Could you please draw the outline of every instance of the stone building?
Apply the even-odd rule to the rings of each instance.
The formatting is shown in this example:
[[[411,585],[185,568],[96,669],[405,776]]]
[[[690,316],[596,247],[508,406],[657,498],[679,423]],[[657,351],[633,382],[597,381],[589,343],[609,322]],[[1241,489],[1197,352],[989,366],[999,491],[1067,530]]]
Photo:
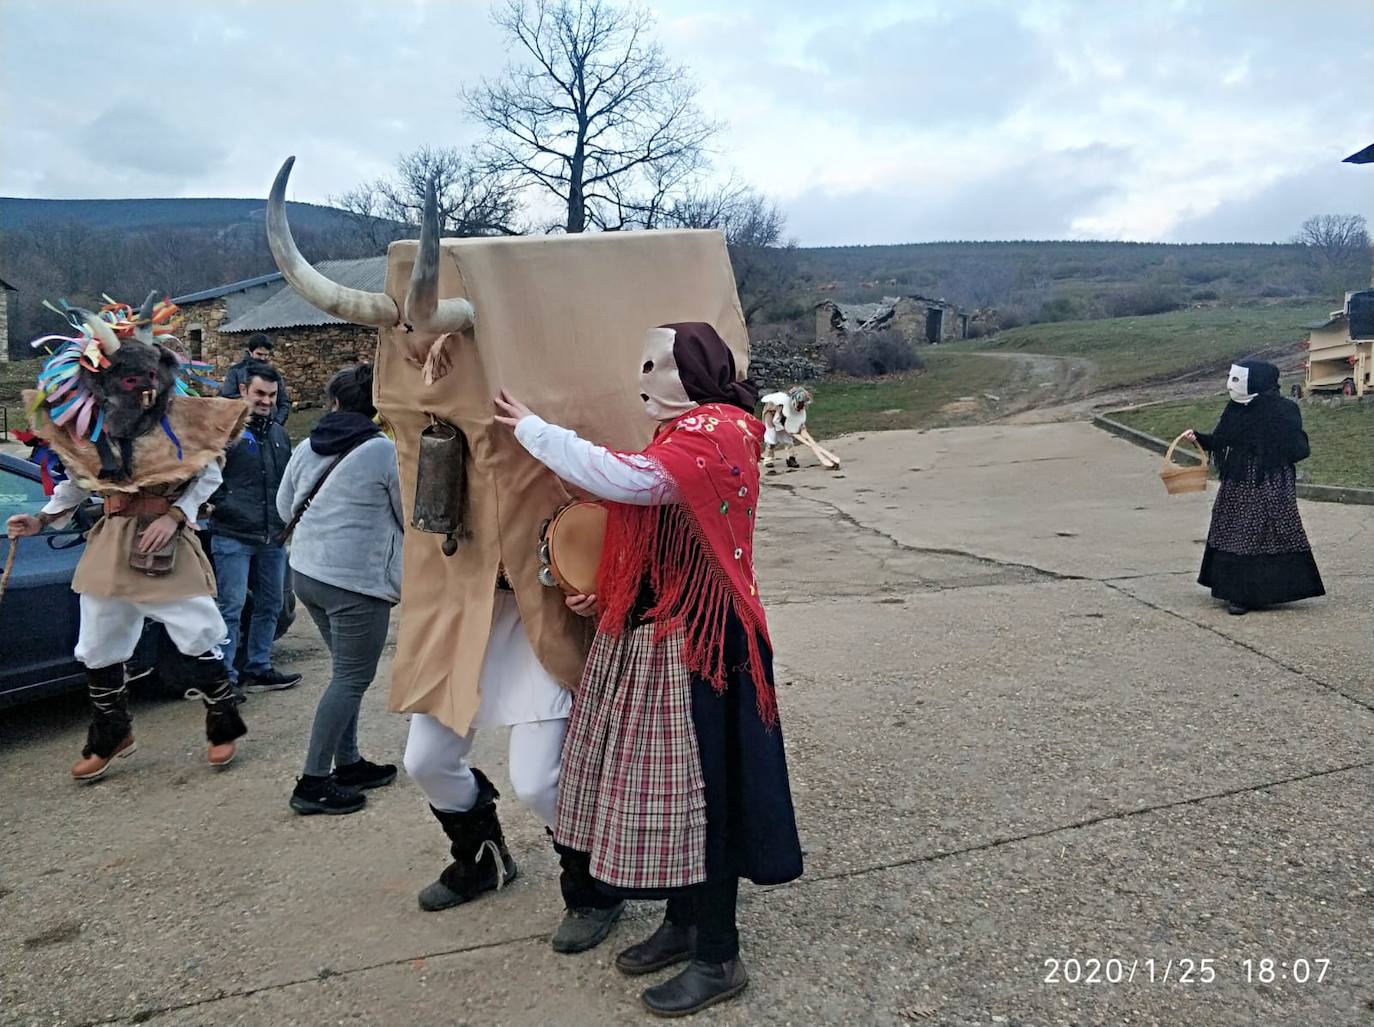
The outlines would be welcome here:
[[[259,331],[274,340],[274,362],[287,382],[292,399],[298,404],[317,405],[323,401],[325,386],[333,373],[345,365],[373,359],[377,337],[375,327],[352,325],[315,308],[299,296],[277,273],[173,299],[181,309],[176,333],[196,357],[214,365],[218,376],[243,357],[249,336]],[[384,291],[386,257],[322,262],[316,265],[323,274],[341,285],[376,292]]]
[[[13,316],[17,290],[7,282],[0,278],[0,362],[8,362],[10,358],[10,326]]]
[[[881,303],[859,304],[841,304],[827,299],[816,306],[816,339],[818,344],[833,344],[851,333],[895,329],[913,344],[935,344],[967,337],[969,315],[947,301],[918,296],[886,297]]]

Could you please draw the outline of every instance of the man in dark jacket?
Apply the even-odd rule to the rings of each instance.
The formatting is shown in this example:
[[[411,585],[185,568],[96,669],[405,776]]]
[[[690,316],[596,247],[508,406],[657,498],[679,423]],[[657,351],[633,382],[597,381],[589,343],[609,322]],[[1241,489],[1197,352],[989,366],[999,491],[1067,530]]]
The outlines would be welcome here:
[[[248,369],[255,364],[273,366],[273,353],[274,345],[270,337],[263,333],[255,333],[249,337],[245,356],[237,363],[231,366],[224,379],[220,393],[222,397],[239,398],[246,383]],[[278,391],[272,418],[281,424],[285,424],[291,411],[291,407],[286,385],[278,370]]]
[[[218,585],[217,602],[230,634],[224,654],[233,688],[248,693],[288,688],[299,682],[301,675],[280,673],[271,666],[271,651],[283,598],[287,554],[281,536],[285,528],[276,511],[276,495],[293,448],[284,427],[273,418],[280,387],[279,374],[270,366],[254,363],[247,368],[240,396],[250,405],[250,418],[242,438],[226,452],[222,486],[212,495],[212,551]],[[253,602],[242,681],[235,666],[242,610],[251,587]]]

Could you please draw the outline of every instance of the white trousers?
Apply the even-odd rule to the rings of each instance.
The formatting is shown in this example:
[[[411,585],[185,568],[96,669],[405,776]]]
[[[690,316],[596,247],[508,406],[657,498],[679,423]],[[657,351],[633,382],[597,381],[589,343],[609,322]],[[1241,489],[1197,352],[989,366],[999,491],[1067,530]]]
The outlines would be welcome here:
[[[80,628],[74,657],[87,668],[94,670],[126,662],[134,656],[146,619],[162,624],[179,653],[194,657],[210,652],[218,653],[227,636],[225,624],[213,597],[199,596],[168,602],[140,603],[119,599],[81,594],[80,599]]]
[[[405,772],[419,785],[434,808],[450,812],[463,812],[472,808],[478,796],[478,784],[466,759],[476,733],[474,728],[462,737],[435,718],[424,714],[412,714],[404,757]],[[568,722],[566,718],[514,724],[510,730],[509,774],[517,798],[551,828],[555,823],[561,755]]]

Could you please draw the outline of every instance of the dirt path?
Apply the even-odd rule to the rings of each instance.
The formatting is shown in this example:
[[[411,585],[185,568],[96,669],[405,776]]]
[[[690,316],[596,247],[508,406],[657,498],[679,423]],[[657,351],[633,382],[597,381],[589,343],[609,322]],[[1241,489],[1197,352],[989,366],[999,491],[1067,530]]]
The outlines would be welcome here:
[[[1021,368],[1006,396],[1000,397],[992,423],[1019,424],[1041,424],[1085,420],[1106,410],[1161,401],[1205,397],[1219,392],[1221,378],[1228,365],[1220,364],[1197,368],[1167,379],[1100,391],[1094,391],[1095,365],[1090,359],[1026,353],[979,352],[973,355],[1018,362]],[[1295,346],[1282,346],[1252,354],[1251,359],[1271,360],[1285,373],[1302,368],[1303,353]]]

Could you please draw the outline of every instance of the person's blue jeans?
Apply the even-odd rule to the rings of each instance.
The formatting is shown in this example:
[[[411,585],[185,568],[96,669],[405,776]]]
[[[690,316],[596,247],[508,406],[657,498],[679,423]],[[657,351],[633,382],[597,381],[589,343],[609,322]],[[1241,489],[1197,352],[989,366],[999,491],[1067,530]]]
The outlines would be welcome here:
[[[212,552],[218,588],[217,604],[228,629],[228,643],[224,655],[231,682],[237,685],[238,673],[235,667],[235,656],[238,650],[242,612],[250,587],[253,595],[253,611],[248,633],[244,671],[249,674],[263,673],[271,669],[271,653],[283,599],[287,552],[283,545],[249,543],[216,534],[212,539]]]

